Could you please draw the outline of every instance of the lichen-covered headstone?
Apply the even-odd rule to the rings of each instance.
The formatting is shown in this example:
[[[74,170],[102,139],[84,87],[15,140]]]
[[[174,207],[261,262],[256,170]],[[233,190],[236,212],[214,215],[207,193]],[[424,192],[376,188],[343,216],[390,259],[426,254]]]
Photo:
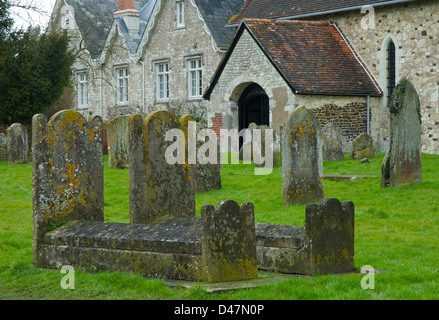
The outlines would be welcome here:
[[[363,133],[355,139],[352,143],[352,148],[351,152],[350,157],[353,160],[368,158],[372,158],[376,156],[376,150],[374,146],[373,145],[373,140],[371,136],[365,133]]]
[[[349,272],[354,269],[354,222],[355,210],[353,202],[345,200],[342,204],[338,199],[332,198],[326,198],[318,204],[313,203],[307,205],[306,210],[305,230],[306,254],[308,263],[305,269],[307,274],[323,274]]]
[[[342,139],[340,134],[332,123],[328,123],[328,124],[324,126],[322,130],[323,148],[323,161],[344,161],[344,156],[342,146]]]
[[[26,127],[21,124],[16,123],[12,125],[7,129],[7,135],[8,157],[8,164],[23,164],[28,162],[28,152],[29,148],[28,141],[28,133]]]
[[[185,137],[176,141],[166,141],[167,131],[180,131],[180,125],[176,116],[168,111],[154,111],[143,120],[140,115],[131,115],[129,119],[129,135],[130,185],[130,223],[148,224],[164,216],[195,216],[195,197],[194,178],[189,165],[179,163],[169,164],[166,158],[167,149],[174,144],[181,144],[178,150],[185,150]]]
[[[201,214],[203,230],[202,247],[203,277],[206,281],[215,282],[219,282],[245,280],[257,278],[258,272],[257,266],[256,245],[254,210],[253,204],[244,202],[241,206],[233,200],[227,200],[220,203],[216,208],[211,205],[206,205],[202,207]]]
[[[324,198],[323,181],[323,168],[322,145],[321,129],[317,120],[311,111],[304,106],[295,109],[284,124],[282,131],[282,173],[283,205],[301,204],[314,201],[318,201]]]
[[[212,190],[218,190],[222,188],[221,176],[220,169],[220,164],[218,161],[218,157],[215,157],[215,161],[203,164],[198,160],[201,160],[197,158],[197,163],[195,166],[195,187],[196,193],[203,193],[208,192]],[[204,126],[200,123],[196,123],[196,131],[197,137],[201,130],[205,130]],[[196,149],[197,153],[206,141],[197,141],[197,145]],[[218,144],[219,143],[215,142],[216,148],[216,152],[218,152]],[[209,155],[209,150],[206,151],[206,157],[210,156]]]
[[[103,178],[102,125],[102,120],[98,115],[88,122],[76,111],[69,110],[56,113],[48,123],[46,116],[41,114],[35,115],[32,122],[33,186],[33,249],[34,260],[37,265],[43,264],[44,254],[39,248],[43,236],[50,228],[73,220],[104,221]]]
[[[256,128],[260,133],[253,132],[252,138],[253,140],[253,158],[255,167],[263,167],[270,168],[278,166],[278,155],[274,148],[274,131],[273,129],[269,135],[267,131],[265,131],[270,129],[269,126],[261,125]],[[269,162],[270,163],[266,163],[267,158],[268,160],[268,155],[265,151],[273,153]],[[259,142],[259,136],[260,138],[260,145]]]
[[[122,168],[120,169],[128,168],[129,164],[128,157],[129,148],[128,143],[128,126],[129,120],[128,116],[119,116],[110,121],[107,126],[107,138],[109,161],[109,167],[112,168]]]
[[[6,135],[2,133],[0,133],[0,161],[7,161],[8,159],[7,139]]]
[[[410,81],[405,78],[400,81],[395,89],[389,106],[390,110],[390,138],[389,149],[383,161],[381,181],[381,187],[397,187],[407,185],[422,183],[421,139],[421,126],[420,103],[419,96]]]

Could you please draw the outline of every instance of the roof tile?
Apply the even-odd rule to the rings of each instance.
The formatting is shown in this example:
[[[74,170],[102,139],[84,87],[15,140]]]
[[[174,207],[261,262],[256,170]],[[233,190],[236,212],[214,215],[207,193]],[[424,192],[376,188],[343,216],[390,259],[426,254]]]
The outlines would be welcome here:
[[[273,62],[298,93],[348,95],[367,95],[378,96],[382,94],[381,90],[368,70],[360,61],[335,24],[324,21],[301,21],[295,20],[279,21],[260,19],[247,19],[243,21],[254,37]]]

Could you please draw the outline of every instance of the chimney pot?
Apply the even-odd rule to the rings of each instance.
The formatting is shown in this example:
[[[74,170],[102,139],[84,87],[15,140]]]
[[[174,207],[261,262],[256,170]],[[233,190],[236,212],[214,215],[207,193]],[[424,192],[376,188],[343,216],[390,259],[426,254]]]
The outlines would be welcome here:
[[[114,13],[115,18],[116,17],[122,18],[125,22],[128,28],[130,34],[133,35],[139,32],[140,28],[140,24],[139,11],[136,10],[135,5],[135,0],[118,0],[118,11]]]
[[[131,10],[135,10],[135,0],[118,0],[118,11]]]

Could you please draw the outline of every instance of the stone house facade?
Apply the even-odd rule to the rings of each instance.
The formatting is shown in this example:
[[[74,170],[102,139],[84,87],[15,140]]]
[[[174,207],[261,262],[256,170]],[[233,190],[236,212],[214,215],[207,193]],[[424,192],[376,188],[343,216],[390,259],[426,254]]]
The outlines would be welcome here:
[[[336,22],[360,57],[371,71],[378,82],[384,93],[372,111],[371,133],[379,151],[387,150],[389,131],[389,112],[387,106],[388,98],[396,83],[402,78],[406,77],[413,83],[420,97],[421,103],[422,129],[422,152],[433,154],[439,154],[439,90],[437,57],[439,53],[439,36],[437,29],[439,22],[439,2],[434,0],[397,0],[389,1],[377,0],[327,1],[319,0],[310,2],[294,1],[281,1],[273,2],[266,0],[247,0],[241,11],[229,24],[237,25],[245,18],[268,18],[278,20],[320,20]]]
[[[227,0],[223,1],[197,0],[58,0],[55,5],[49,28],[67,29],[72,40],[70,45],[77,50],[78,58],[73,68],[75,80],[75,109],[86,116],[91,113],[102,116],[104,120],[110,120],[118,115],[137,113],[145,116],[155,110],[163,109],[172,111],[178,115],[188,114],[206,119],[207,102],[202,99],[204,88],[212,76],[234,35],[235,29],[225,27],[230,18],[238,13],[245,0]]]
[[[382,91],[366,66],[358,61],[356,53],[349,45],[336,25],[326,22],[290,21],[277,21],[261,19],[249,19],[242,22],[232,43],[211,82],[204,96],[210,103],[208,118],[210,127],[219,127],[218,122],[225,128],[242,130],[248,127],[249,123],[254,122],[258,125],[267,125],[274,129],[279,137],[281,125],[295,108],[304,105],[313,111],[322,126],[331,121],[337,128],[343,139],[344,152],[349,154],[352,141],[363,132],[375,132],[380,130],[372,120],[378,107]]]

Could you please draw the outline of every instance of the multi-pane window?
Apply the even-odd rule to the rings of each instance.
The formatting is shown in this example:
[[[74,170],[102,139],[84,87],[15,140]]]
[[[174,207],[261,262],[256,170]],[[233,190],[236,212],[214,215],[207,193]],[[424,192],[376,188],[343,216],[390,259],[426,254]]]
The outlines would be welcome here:
[[[156,65],[156,97],[158,101],[168,100],[169,96],[169,64],[167,63],[159,63],[157,64]]]
[[[189,94],[189,98],[199,98],[203,95],[202,76],[202,64],[201,59],[195,59],[193,60],[189,60],[188,63],[188,82]]]
[[[128,68],[118,68],[117,70],[116,68],[117,86],[117,103],[127,103],[128,101],[128,85],[129,75]]]
[[[177,24],[176,22],[176,27],[184,27],[185,23],[185,2],[183,1],[177,1],[176,4],[176,18]]]
[[[86,72],[80,72],[78,73],[77,74],[77,84],[78,104],[78,108],[87,108],[88,106],[88,73]]]

